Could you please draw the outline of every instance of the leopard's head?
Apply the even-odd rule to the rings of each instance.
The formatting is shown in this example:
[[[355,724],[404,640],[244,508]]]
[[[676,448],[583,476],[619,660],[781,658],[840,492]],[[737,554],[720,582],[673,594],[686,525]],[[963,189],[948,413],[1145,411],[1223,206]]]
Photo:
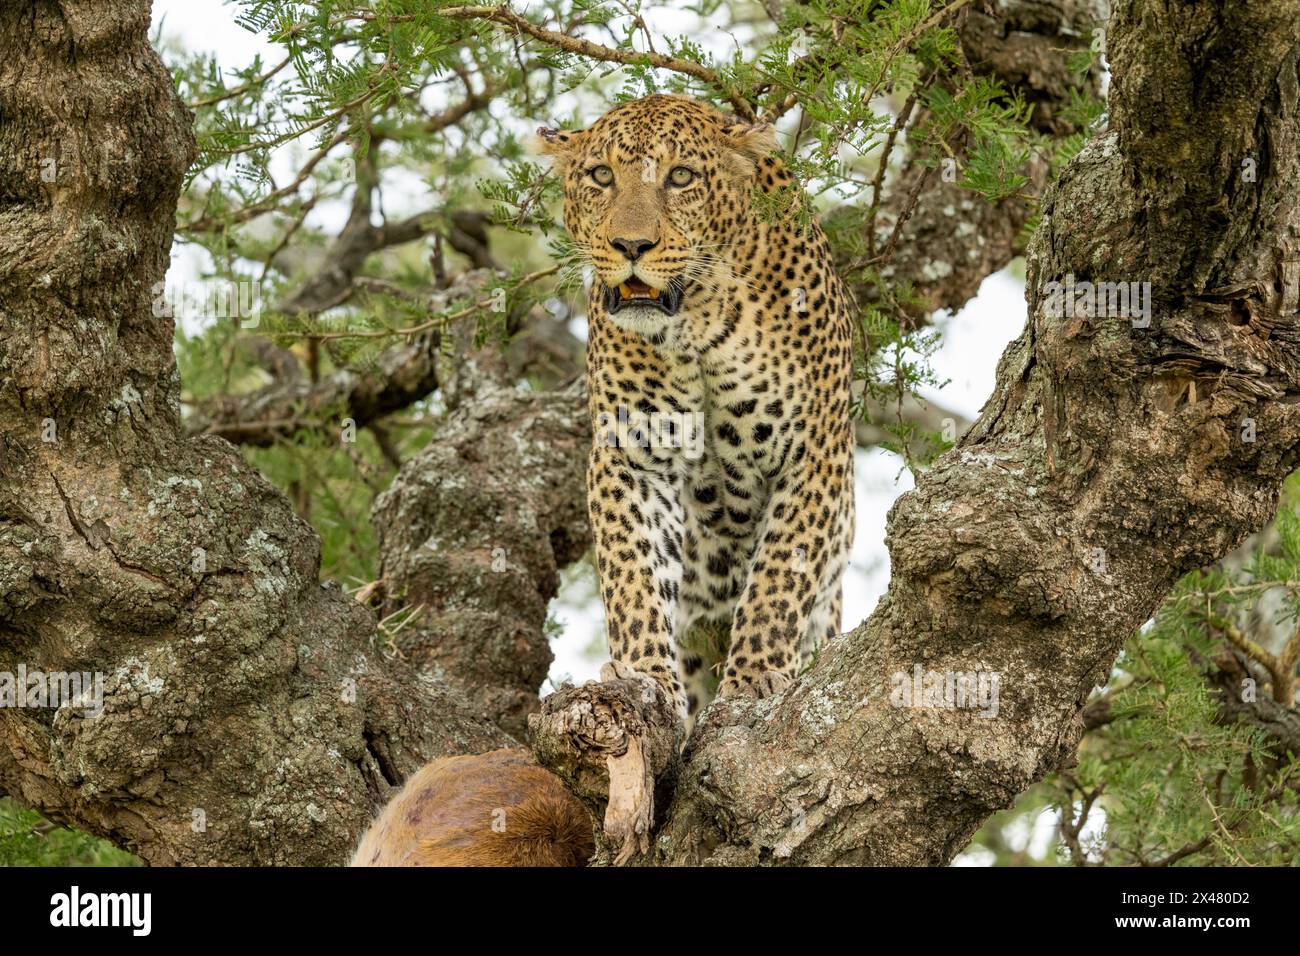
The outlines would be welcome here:
[[[719,277],[733,272],[732,249],[738,232],[751,227],[751,197],[761,159],[775,149],[774,131],[767,125],[736,124],[706,104],[682,96],[654,95],[615,107],[583,131],[538,129],[540,149],[554,157],[556,172],[563,178],[565,223],[578,250],[594,267],[593,307],[602,308],[618,326],[647,335],[661,331],[695,294],[717,288]]]

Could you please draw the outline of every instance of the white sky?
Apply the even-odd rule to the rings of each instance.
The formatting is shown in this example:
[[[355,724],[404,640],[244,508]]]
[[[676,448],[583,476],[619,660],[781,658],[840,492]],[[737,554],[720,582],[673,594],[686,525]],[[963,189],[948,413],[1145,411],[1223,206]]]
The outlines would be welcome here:
[[[973,420],[992,390],[997,360],[1008,342],[1019,334],[1027,317],[1022,284],[1004,272],[987,278],[976,299],[958,314],[940,322],[945,331],[943,345],[932,361],[939,379],[950,381],[941,391],[926,394]],[[858,520],[850,569],[845,580],[844,627],[853,627],[869,614],[884,591],[888,579],[887,556],[883,543],[886,513],[898,495],[912,487],[910,474],[900,471],[900,459],[883,451],[859,453],[856,477]],[[246,66],[259,51],[266,62],[278,62],[278,47],[240,28],[233,20],[234,7],[219,0],[154,0],[154,25],[193,50],[215,51],[225,66]],[[557,658],[552,668],[552,680],[594,678],[603,659],[587,653],[600,635],[601,613],[598,604],[579,600],[587,589],[566,585],[553,609],[566,628],[553,646]],[[196,272],[200,261],[192,250],[175,252],[169,282],[182,281]],[[730,35],[714,31],[700,37],[712,52],[726,54],[737,41]],[[662,12],[650,22],[655,31],[672,33],[678,14]],[[341,210],[321,210],[321,217],[341,216]],[[386,201],[393,202],[392,190],[386,190]]]

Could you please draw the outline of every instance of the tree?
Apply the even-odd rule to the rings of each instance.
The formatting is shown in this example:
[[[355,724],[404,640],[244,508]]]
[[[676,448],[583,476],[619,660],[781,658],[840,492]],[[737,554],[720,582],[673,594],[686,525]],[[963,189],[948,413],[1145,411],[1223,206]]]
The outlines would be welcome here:
[[[685,38],[663,45],[636,11],[572,2],[526,17],[505,6],[249,2],[243,17],[284,45],[284,60],[228,79],[204,59],[182,62],[175,84],[147,42],[149,8],[140,0],[44,0],[1,11],[0,277],[3,466],[0,471],[4,660],[105,675],[105,713],[0,709],[0,788],[22,803],[165,863],[341,863],[376,803],[428,757],[501,747],[530,725],[537,754],[601,813],[610,776],[635,789],[657,781],[663,817],[653,846],[620,818],[609,829],[649,863],[947,863],[987,819],[1048,773],[1068,764],[1121,648],[1186,572],[1212,565],[1271,520],[1300,435],[1295,405],[1300,274],[1300,5],[1290,0],[1112,4],[1073,1],[999,4],[859,0],[701,8],[746,32],[753,50],[722,61]],[[566,294],[566,271],[523,256],[503,276],[489,222],[551,233],[561,268],[569,261],[547,210],[554,190],[493,108],[549,113],[561,90],[605,93],[597,68],[621,65],[625,96],[663,87],[707,97],[747,117],[792,121],[791,153],[804,182],[838,207],[825,216],[863,310],[862,440],[891,442],[915,465],[919,482],[890,515],[891,588],[870,620],[838,639],[780,699],[715,705],[678,760],[660,710],[622,681],[562,690],[534,714],[548,659],[546,609],[560,570],[588,547],[580,475],[588,437],[572,338],[544,305]],[[1027,230],[1029,325],[999,363],[998,386],[977,422],[932,462],[935,417],[915,399],[934,310],[957,307],[1020,249]],[[1215,708],[1254,724],[1251,760],[1274,748],[1264,790],[1286,819],[1276,853],[1294,851],[1293,783],[1287,774],[1295,657],[1255,645],[1234,666],[1267,659],[1271,708],[1224,693]],[[204,246],[215,264],[208,285],[271,296],[271,309],[237,308],[174,352],[163,280],[174,235]],[[996,675],[996,720],[970,709],[899,706],[900,678]],[[386,169],[422,169],[440,206],[387,219],[376,204]],[[373,582],[355,598],[319,581],[321,542],[307,518],[326,530],[328,571]],[[272,177],[274,148],[298,140],[315,144],[284,186]],[[313,206],[337,195],[349,203],[345,224],[332,236],[308,220]],[[1093,124],[1102,47],[1114,72],[1105,124]],[[424,448],[396,414],[415,403],[435,433]],[[1241,627],[1211,602],[1198,624],[1229,638]],[[1248,586],[1290,583],[1290,570],[1255,565]],[[357,517],[373,495],[378,563]],[[1225,843],[1176,834],[1184,858]],[[341,468],[358,489],[341,501],[330,483]],[[479,203],[465,187],[495,161]],[[1098,784],[1083,762],[1076,780],[1087,801]],[[409,252],[417,238],[433,246],[427,268]],[[598,715],[573,734],[575,705]]]

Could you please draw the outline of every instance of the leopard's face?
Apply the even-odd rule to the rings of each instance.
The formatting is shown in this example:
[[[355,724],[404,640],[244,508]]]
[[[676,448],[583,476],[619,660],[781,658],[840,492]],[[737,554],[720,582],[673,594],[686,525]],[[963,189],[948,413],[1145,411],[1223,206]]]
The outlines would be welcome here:
[[[595,270],[593,300],[618,326],[648,335],[661,331],[698,294],[713,289],[733,270],[729,252],[738,232],[751,222],[750,199],[759,158],[774,147],[770,128],[731,124],[713,108],[684,97],[656,95],[618,106],[583,131],[538,130],[545,150],[553,155],[564,183],[565,223],[577,248]]]

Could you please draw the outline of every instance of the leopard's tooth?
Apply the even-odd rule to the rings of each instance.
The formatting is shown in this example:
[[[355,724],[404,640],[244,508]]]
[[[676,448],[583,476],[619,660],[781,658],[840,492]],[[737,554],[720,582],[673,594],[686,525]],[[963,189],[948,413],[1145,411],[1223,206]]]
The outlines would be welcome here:
[[[661,294],[659,289],[651,288],[651,298],[657,300]]]
[[[625,283],[619,285],[619,291],[622,298],[626,300],[632,298],[632,292],[629,286]]]

